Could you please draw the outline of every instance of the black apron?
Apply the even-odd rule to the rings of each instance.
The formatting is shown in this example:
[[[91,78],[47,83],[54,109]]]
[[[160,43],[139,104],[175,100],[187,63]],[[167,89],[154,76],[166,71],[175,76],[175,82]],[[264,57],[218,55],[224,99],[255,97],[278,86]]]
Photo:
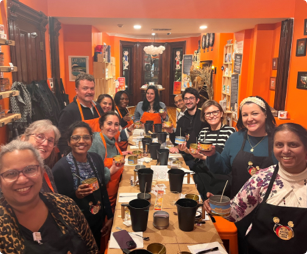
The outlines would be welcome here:
[[[42,239],[42,244],[37,243],[39,242],[34,241],[30,241],[23,236],[21,226],[16,218],[19,228],[20,233],[24,240],[25,249],[23,253],[26,254],[60,254],[64,253],[66,254],[69,250],[73,254],[82,254],[87,253],[87,248],[85,242],[70,226],[66,224],[62,218],[58,213],[55,207],[52,207],[43,195],[40,192],[40,197],[43,201],[47,207],[50,212],[65,226],[66,230],[66,234],[61,233],[58,239],[58,244],[56,248],[47,242],[44,242],[44,239]],[[59,247],[61,248],[61,252],[58,251]]]
[[[81,199],[77,199],[75,200],[80,209],[83,213],[88,222],[88,223],[96,241],[98,247],[100,247],[101,235],[101,230],[103,226],[105,221],[104,206],[104,202],[103,193],[105,187],[106,189],[105,183],[104,172],[102,172],[102,179],[100,179],[97,173],[90,157],[87,156],[88,161],[95,176],[98,180],[99,185],[99,189],[95,191],[91,194]],[[80,176],[79,168],[76,161],[74,157],[73,158],[76,169],[76,175]],[[93,209],[97,209],[100,205],[100,210],[95,214],[92,213]],[[80,185],[80,178],[76,178],[78,179],[78,185]]]
[[[306,233],[307,217],[307,208],[286,207],[273,205],[265,203],[272,189],[273,184],[279,169],[278,165],[277,165],[273,174],[268,188],[263,201],[255,210],[255,213],[252,221],[253,225],[251,230],[247,236],[250,254],[268,253],[285,254],[293,253],[301,254],[306,253],[307,249]],[[283,240],[275,233],[274,229],[279,226],[287,226],[287,230],[283,230],[286,234],[281,233],[280,235],[287,236],[287,232],[292,232],[295,236],[288,240]],[[279,223],[274,223],[273,218],[278,218]],[[282,230],[278,231],[282,233]]]
[[[230,196],[231,187],[231,173],[226,175],[224,174],[213,174],[206,165],[205,161],[201,160],[197,162],[191,170],[195,172],[193,176],[194,181],[197,187],[198,192],[201,196],[202,200],[206,200],[207,199],[206,192],[210,192],[216,195],[221,195],[226,182],[228,179],[228,185],[227,185],[225,190],[224,195],[229,196]],[[224,148],[224,147],[217,145],[219,137],[220,131],[223,127],[223,125],[222,125],[217,134],[215,144],[215,151],[221,154]],[[206,132],[204,140],[205,139],[206,141],[207,134]]]
[[[248,152],[244,151],[244,147],[247,139],[247,132],[245,132],[243,142],[240,150],[234,159],[232,166],[232,172],[231,195],[231,199],[236,195],[243,186],[249,179],[251,176],[248,170],[248,163],[250,160],[253,164],[253,166],[259,166],[262,170],[262,168],[266,168],[274,164],[272,157],[272,141],[270,137],[268,137],[268,153],[269,153],[267,157],[261,156],[254,156],[253,153]],[[251,223],[254,212],[252,212],[240,221],[236,223],[238,231],[239,254],[247,252],[247,243],[245,237],[246,232],[248,228]]]

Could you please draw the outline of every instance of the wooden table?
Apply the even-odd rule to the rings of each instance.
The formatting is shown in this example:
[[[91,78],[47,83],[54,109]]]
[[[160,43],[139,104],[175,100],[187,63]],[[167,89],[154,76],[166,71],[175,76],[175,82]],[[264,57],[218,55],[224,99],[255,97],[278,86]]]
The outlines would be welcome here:
[[[153,225],[153,215],[154,211],[155,195],[152,193],[151,204],[149,211],[148,222],[146,231],[142,233],[144,237],[150,237],[150,241],[144,241],[144,248],[145,250],[150,243],[160,243],[164,244],[167,250],[167,254],[177,254],[181,251],[189,251],[187,246],[191,245],[212,242],[218,241],[223,247],[223,243],[216,230],[211,220],[200,226],[195,226],[193,231],[189,232],[180,231],[178,223],[178,216],[173,213],[178,211],[176,206],[171,204],[169,186],[169,182],[161,181],[159,179],[159,183],[163,183],[167,186],[166,193],[163,197],[163,204],[162,209],[168,212],[170,217],[169,226],[167,229],[161,230],[156,229]],[[139,186],[130,186],[130,180],[134,173],[135,166],[125,166],[125,169],[123,173],[122,180],[119,187],[118,194],[123,193],[139,193]],[[126,228],[121,217],[121,203],[118,202],[119,197],[118,197],[115,210],[112,232],[118,231],[115,227],[119,227],[128,231],[129,232],[133,232],[131,226]],[[182,194],[193,193],[198,194],[195,185],[189,184],[183,184]],[[108,254],[120,254],[123,252],[119,249],[108,249]],[[151,164],[155,165],[156,161],[152,161],[151,163],[144,163],[148,168]],[[185,164],[184,162],[184,167],[188,168]]]

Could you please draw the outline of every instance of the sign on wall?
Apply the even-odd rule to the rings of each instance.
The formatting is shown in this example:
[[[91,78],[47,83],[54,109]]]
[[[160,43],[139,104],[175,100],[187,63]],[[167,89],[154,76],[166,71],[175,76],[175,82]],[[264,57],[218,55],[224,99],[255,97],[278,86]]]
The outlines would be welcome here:
[[[79,74],[84,73],[89,73],[89,57],[87,56],[68,56],[68,60],[69,76],[69,81],[75,81],[76,78]]]
[[[241,54],[235,54],[234,57],[234,72],[240,74],[241,74],[241,70],[242,62],[243,55]]]

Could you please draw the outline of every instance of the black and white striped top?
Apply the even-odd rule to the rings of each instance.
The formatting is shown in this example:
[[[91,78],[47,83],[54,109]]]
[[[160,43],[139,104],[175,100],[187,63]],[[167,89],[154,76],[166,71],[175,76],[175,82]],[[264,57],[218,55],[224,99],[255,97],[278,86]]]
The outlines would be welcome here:
[[[215,131],[211,131],[210,127],[204,127],[200,132],[198,136],[198,142],[208,142],[213,143],[214,146],[218,145],[223,148],[224,148],[226,142],[230,135],[236,131],[235,128],[225,125],[220,128],[220,129]]]

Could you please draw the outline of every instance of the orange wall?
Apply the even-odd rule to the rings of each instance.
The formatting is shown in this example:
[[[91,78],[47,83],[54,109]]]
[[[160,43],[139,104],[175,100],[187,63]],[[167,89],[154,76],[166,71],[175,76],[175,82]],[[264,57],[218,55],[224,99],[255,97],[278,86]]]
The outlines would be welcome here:
[[[69,100],[72,101],[75,95],[75,81],[69,81],[69,77],[68,60],[68,56],[89,56],[89,73],[92,74],[93,72],[93,68],[92,45],[92,26],[86,25],[66,25],[62,24],[63,33],[64,49],[65,74],[66,92],[69,96]]]
[[[232,18],[261,18],[276,17],[280,18],[288,17],[292,17],[294,12],[294,7],[293,0],[259,0],[255,1],[247,0],[234,0],[230,1],[220,0],[209,1],[199,0],[156,0],[152,1],[138,0],[115,0],[109,1],[93,0],[85,2],[84,0],[48,0],[48,10],[50,16],[63,17],[86,17],[123,18],[183,18],[200,19],[219,18],[223,19]]]
[[[287,90],[286,105],[285,110],[289,111],[290,121],[303,125],[306,129],[307,127],[306,106],[307,90],[296,89],[298,71],[307,71],[306,62],[307,64],[307,56],[300,57],[296,57],[296,45],[297,39],[303,38],[307,38],[304,34],[304,21],[307,17],[306,15],[307,11],[307,2],[299,0],[295,0],[295,4],[294,25],[292,46],[290,62],[290,68],[289,73]],[[287,122],[283,120],[279,120],[278,123],[282,123]]]

